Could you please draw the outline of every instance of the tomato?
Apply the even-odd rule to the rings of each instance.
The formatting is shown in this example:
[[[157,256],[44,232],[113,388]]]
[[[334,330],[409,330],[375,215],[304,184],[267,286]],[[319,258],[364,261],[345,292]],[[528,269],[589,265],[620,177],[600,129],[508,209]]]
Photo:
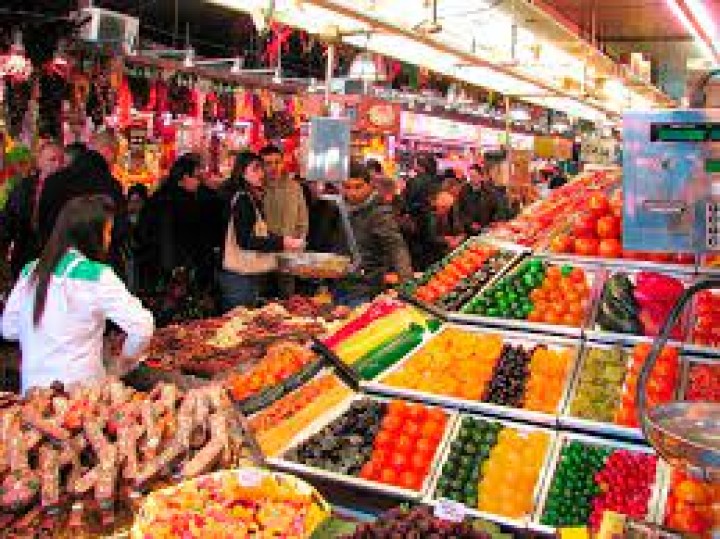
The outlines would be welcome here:
[[[581,215],[576,220],[573,227],[573,235],[579,238],[591,238],[595,237],[597,225],[597,219],[592,215]]]
[[[582,256],[593,256],[597,255],[598,249],[598,240],[592,238],[584,237],[586,238],[582,237],[575,239],[574,246],[575,253]]]
[[[405,454],[401,453],[396,453],[392,455],[390,460],[390,464],[393,468],[399,472],[405,469],[408,465],[408,458]]]
[[[384,483],[391,484],[395,484],[397,481],[397,472],[390,468],[385,468],[381,470],[379,476],[379,480]]]
[[[446,415],[444,411],[438,408],[429,408],[426,413],[428,421],[432,421],[440,423],[444,427],[446,420]]]
[[[398,483],[402,488],[413,490],[418,490],[422,487],[422,483],[423,479],[421,475],[410,471],[405,471],[399,476]]]
[[[603,193],[596,192],[592,194],[589,198],[587,202],[587,206],[591,213],[598,217],[602,216],[608,213],[610,209],[610,204],[607,196]]]
[[[598,249],[598,255],[604,258],[622,258],[622,246],[619,240],[615,239],[603,239],[599,242]]]
[[[607,215],[598,219],[596,228],[597,236],[602,239],[616,239],[620,237],[622,224],[620,219],[612,215]]]
[[[409,405],[406,415],[408,419],[413,419],[420,422],[425,418],[426,414],[426,410],[424,406],[420,405]]]
[[[414,453],[410,459],[410,466],[413,470],[424,473],[428,470],[429,466],[432,461],[432,455],[425,453]]]
[[[360,477],[367,480],[377,480],[380,472],[380,464],[372,460],[364,465],[360,472]]]
[[[392,415],[400,417],[404,417],[407,413],[408,405],[406,402],[398,400],[392,400],[388,405],[388,415]]]
[[[385,430],[381,430],[376,436],[374,442],[374,447],[377,448],[388,449],[394,445],[394,435],[389,432]]]
[[[390,450],[382,448],[375,448],[372,453],[372,460],[378,464],[384,466],[389,465],[389,460],[391,456]]]
[[[585,271],[581,267],[576,267],[572,269],[570,275],[570,279],[575,283],[585,283],[586,279]]]
[[[401,435],[397,438],[397,442],[395,447],[397,451],[406,452],[410,450],[413,446],[412,440],[409,436]]]
[[[401,417],[394,415],[388,414],[382,421],[381,425],[381,429],[389,433],[393,433],[398,431],[402,429],[403,425],[403,421]]]
[[[420,432],[421,426],[420,424],[414,421],[410,421],[405,424],[403,428],[403,432],[409,436],[413,437],[417,437],[418,433]]]
[[[550,246],[551,252],[558,253],[568,253],[572,251],[573,246],[573,242],[570,236],[566,234],[559,234],[552,239]]]
[[[435,421],[427,421],[422,427],[420,432],[423,437],[431,439],[437,439],[441,438],[444,429],[444,425],[439,422]]]
[[[421,438],[417,440],[415,446],[415,450],[419,453],[424,454],[428,454],[432,455],[435,453],[436,443],[429,439],[425,438]]]

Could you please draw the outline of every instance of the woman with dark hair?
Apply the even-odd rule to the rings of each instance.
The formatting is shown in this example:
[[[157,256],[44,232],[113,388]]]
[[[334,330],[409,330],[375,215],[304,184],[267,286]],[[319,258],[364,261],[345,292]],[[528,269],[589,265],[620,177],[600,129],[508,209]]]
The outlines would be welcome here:
[[[58,380],[64,383],[87,382],[107,375],[103,360],[103,337],[106,321],[111,320],[127,334],[120,363],[114,367],[122,371],[127,361],[138,356],[152,335],[154,328],[153,317],[127,289],[111,268],[103,262],[106,258],[111,238],[114,205],[107,196],[93,195],[70,200],[61,211],[54,229],[39,259],[26,265],[8,300],[2,319],[2,334],[6,339],[19,340],[22,352],[22,392],[34,386],[47,386]]]
[[[198,154],[189,153],[181,156],[175,161],[160,187],[143,208],[137,230],[137,237],[143,257],[142,264],[161,271],[151,279],[156,281],[171,274],[178,268],[184,268],[193,274],[194,283],[204,290],[211,285],[214,266],[213,250],[220,246],[220,230],[210,225],[221,208],[216,196],[202,184],[203,162]],[[142,275],[151,275],[146,272],[141,270]]]
[[[264,168],[262,159],[255,153],[244,151],[237,155],[229,185],[237,187],[230,201],[226,221],[226,228],[221,270],[218,279],[222,295],[223,309],[227,311],[239,305],[252,306],[258,302],[261,283],[261,277],[277,270],[277,253],[284,251],[300,251],[305,243],[303,239],[277,235],[269,232],[263,209],[264,181]]]

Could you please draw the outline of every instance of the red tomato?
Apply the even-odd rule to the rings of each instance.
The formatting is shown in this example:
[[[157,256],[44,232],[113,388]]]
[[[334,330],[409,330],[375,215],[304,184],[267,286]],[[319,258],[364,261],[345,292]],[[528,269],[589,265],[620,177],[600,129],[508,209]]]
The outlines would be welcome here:
[[[398,452],[407,452],[414,446],[410,437],[405,435],[402,435],[397,438],[397,442],[395,448]]]
[[[381,466],[385,466],[389,465],[389,459],[392,457],[389,451],[385,449],[375,448],[372,453],[372,460],[376,463]]]
[[[551,251],[555,253],[567,253],[572,252],[573,242],[569,235],[563,234],[559,234],[561,235],[555,236],[551,242]]]
[[[421,422],[425,417],[427,412],[425,407],[421,405],[409,405],[407,412],[407,418],[417,420],[415,421]]]
[[[435,451],[437,444],[431,440],[426,438],[422,438],[417,441],[415,445],[415,449],[418,453],[425,454],[429,454],[431,459]]]
[[[592,238],[596,236],[597,221],[595,216],[587,214],[578,217],[575,222],[573,228],[573,235],[580,238]]]
[[[610,206],[608,198],[604,193],[598,193],[596,192],[591,195],[588,201],[587,206],[590,210],[595,216],[599,217],[608,213]]]
[[[446,420],[446,416],[445,412],[441,409],[437,408],[428,408],[427,411],[427,421],[433,421],[441,423],[444,427]]]
[[[387,432],[392,433],[396,432],[402,429],[403,425],[403,421],[400,416],[388,414],[382,421],[381,426],[383,431]]]
[[[619,240],[615,239],[604,239],[599,242],[597,254],[604,258],[622,258],[622,246]]]
[[[602,239],[616,239],[620,237],[621,233],[621,220],[615,216],[611,215],[607,215],[598,219],[596,228],[597,236]]]
[[[439,440],[442,436],[444,428],[444,425],[439,422],[433,421],[428,421],[421,427],[421,433],[423,437],[428,438],[434,440]]]
[[[384,483],[389,484],[395,484],[397,481],[397,472],[390,468],[383,468],[379,475],[379,480]]]
[[[416,453],[411,456],[410,462],[410,466],[412,469],[423,473],[427,471],[432,460],[432,455],[425,453]]]
[[[388,405],[388,414],[402,417],[407,414],[408,405],[406,402],[398,400],[392,400]]]
[[[414,421],[410,421],[404,424],[403,431],[404,433],[411,437],[417,437],[421,429],[421,425]]]
[[[598,240],[588,237],[580,237],[575,239],[574,246],[575,253],[582,256],[596,256],[598,251]]]
[[[374,447],[377,448],[387,449],[394,445],[394,434],[384,430],[381,430],[376,436],[374,442]]]
[[[394,453],[391,458],[391,466],[399,472],[405,469],[408,465],[408,459],[406,455],[402,453]]]
[[[371,460],[363,466],[360,472],[360,477],[369,480],[374,480],[378,479],[380,471],[380,467],[379,463]]]

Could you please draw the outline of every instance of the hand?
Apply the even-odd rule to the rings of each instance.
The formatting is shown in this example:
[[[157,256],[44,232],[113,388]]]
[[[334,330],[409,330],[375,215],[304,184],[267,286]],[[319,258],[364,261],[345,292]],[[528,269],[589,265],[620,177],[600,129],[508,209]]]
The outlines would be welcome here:
[[[385,284],[388,285],[393,286],[399,284],[400,280],[398,274],[396,273],[389,273],[385,274],[383,279]]]
[[[294,252],[298,252],[303,250],[305,246],[305,241],[302,239],[287,236],[283,238],[283,250],[288,251]]]

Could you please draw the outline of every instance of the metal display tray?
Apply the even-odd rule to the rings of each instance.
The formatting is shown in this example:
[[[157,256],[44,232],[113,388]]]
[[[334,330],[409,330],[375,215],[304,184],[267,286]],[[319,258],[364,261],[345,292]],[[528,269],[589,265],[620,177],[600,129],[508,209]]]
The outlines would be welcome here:
[[[543,464],[539,471],[533,495],[533,510],[524,518],[514,518],[481,511],[476,508],[466,507],[465,511],[468,516],[484,519],[515,528],[521,529],[529,526],[544,487],[548,469],[552,462],[552,458],[555,453],[555,446],[558,441],[558,433],[553,430],[502,419],[488,418],[482,415],[483,419],[500,423],[504,426],[516,429],[524,433],[533,432],[544,432],[549,435],[550,441]],[[427,504],[434,506],[440,501],[434,494],[444,466],[450,455],[452,442],[457,438],[464,418],[469,417],[478,418],[479,416],[472,414],[461,414],[456,421],[447,443],[440,457],[436,471],[429,488],[423,501]]]
[[[458,413],[445,410],[448,415],[448,419],[443,436],[436,450],[431,467],[420,490],[411,490],[334,472],[315,467],[302,464],[280,457],[267,459],[268,465],[281,470],[319,479],[329,480],[347,486],[382,495],[413,501],[418,501],[423,498],[431,483],[436,471],[438,460],[445,447],[449,442],[449,437],[457,421]],[[283,451],[283,455],[288,451],[303,443],[326,426],[347,412],[352,403],[358,400],[366,399],[385,402],[390,400],[374,396],[360,395],[353,395],[345,401],[327,412],[316,421],[300,432],[296,436]]]
[[[609,343],[593,343],[585,341],[580,352],[572,385],[566,396],[559,419],[559,426],[563,428],[574,429],[593,434],[626,439],[638,442],[642,442],[644,438],[640,428],[632,428],[605,422],[573,416],[570,412],[570,407],[580,386],[582,372],[584,368],[588,352],[592,348],[610,349],[614,345]],[[628,346],[623,346],[624,350],[631,351]]]
[[[652,343],[656,337],[648,336],[618,333],[604,330],[598,326],[597,319],[602,295],[606,281],[618,271],[616,270],[606,272],[598,294],[593,303],[593,307],[591,316],[585,330],[585,335],[587,339],[598,342],[617,343],[628,345],[632,345],[640,343]],[[688,332],[690,309],[686,308],[680,317],[681,331],[681,340],[669,340],[667,344],[681,349]],[[693,282],[692,274],[674,275],[669,271],[659,271],[656,273],[664,273],[681,280],[686,287]],[[631,280],[634,280],[635,276],[640,270],[633,269],[624,271],[630,276]]]
[[[583,322],[580,327],[574,327],[521,320],[498,318],[462,313],[448,313],[448,320],[460,324],[471,324],[489,327],[493,327],[554,335],[560,335],[579,338],[583,335],[594,311],[594,306],[601,290],[600,286],[604,281],[604,269],[596,263],[592,264],[569,264],[575,267],[583,268],[588,276],[591,288],[589,306]],[[555,265],[562,264],[551,258],[540,256],[533,257]],[[502,277],[512,277],[520,268],[516,267]],[[473,300],[484,293],[488,286],[475,295]]]
[[[652,448],[637,444],[607,439],[575,433],[561,432],[558,436],[557,442],[554,446],[551,462],[547,469],[546,476],[542,486],[542,490],[530,527],[534,531],[547,534],[553,534],[557,532],[556,528],[549,526],[540,523],[547,502],[547,498],[560,461],[561,451],[570,441],[577,441],[592,445],[609,447],[617,449],[625,449],[650,454],[655,454]],[[658,509],[660,502],[661,492],[666,481],[667,468],[658,456],[655,482],[652,488],[652,492],[648,504],[648,508],[645,518],[647,522],[653,523],[657,522]]]
[[[392,396],[491,416],[518,420],[555,427],[573,381],[581,347],[578,341],[569,338],[537,334],[522,334],[508,330],[451,324],[446,324],[437,332],[427,337],[425,341],[392,367],[379,375],[374,380],[361,383],[361,388],[367,392],[385,396]],[[525,346],[530,348],[536,345],[545,345],[551,349],[575,349],[573,359],[555,413],[553,414],[476,401],[472,401],[444,395],[435,394],[387,385],[382,382],[382,378],[399,369],[433,340],[439,337],[443,330],[453,328],[475,333],[500,335],[506,343]]]

